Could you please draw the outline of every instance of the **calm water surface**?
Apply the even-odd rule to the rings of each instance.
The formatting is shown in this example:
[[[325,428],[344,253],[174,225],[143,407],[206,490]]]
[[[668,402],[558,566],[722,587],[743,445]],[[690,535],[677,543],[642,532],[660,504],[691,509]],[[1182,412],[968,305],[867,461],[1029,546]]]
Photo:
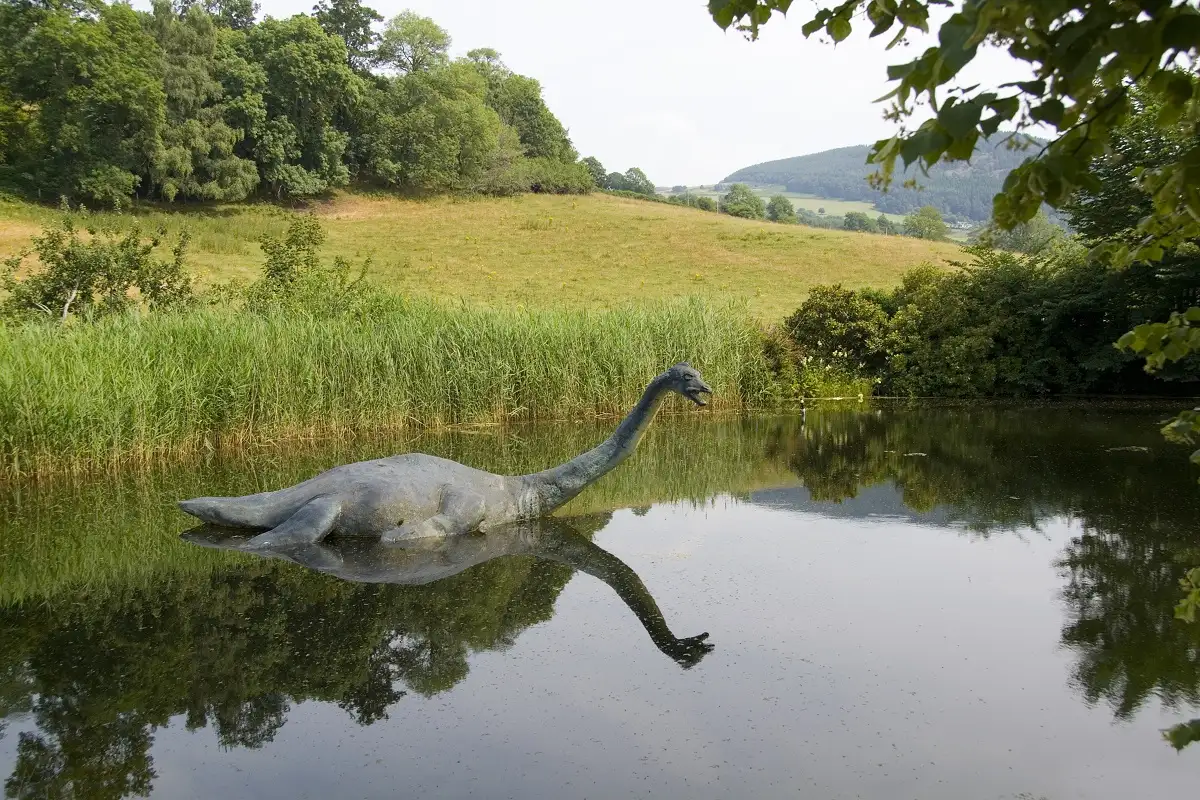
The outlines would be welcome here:
[[[1191,796],[1200,781],[1200,743],[1187,747],[1185,724],[1200,717],[1200,628],[1172,618],[1182,572],[1200,562],[1200,492],[1183,448],[1162,443],[1156,428],[1167,411],[1129,406],[1015,407],[819,409],[799,417],[660,419],[638,454],[576,500],[562,520],[439,549],[396,551],[343,541],[294,556],[304,564],[237,553],[211,531],[193,531],[171,503],[179,497],[272,489],[345,461],[418,448],[500,471],[527,471],[559,462],[606,435],[602,426],[536,427],[248,454],[141,474],[2,488],[0,500],[0,764],[8,798],[540,797],[1081,798]],[[1179,751],[1163,736],[1174,727]]]

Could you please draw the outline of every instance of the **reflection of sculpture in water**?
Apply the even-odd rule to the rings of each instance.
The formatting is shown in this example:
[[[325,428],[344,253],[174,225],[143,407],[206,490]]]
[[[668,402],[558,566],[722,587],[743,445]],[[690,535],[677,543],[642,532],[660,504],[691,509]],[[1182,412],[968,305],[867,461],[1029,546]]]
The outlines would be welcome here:
[[[257,748],[273,741],[294,706],[312,700],[338,705],[363,726],[385,719],[405,694],[432,696],[455,687],[468,673],[471,653],[507,647],[529,626],[551,619],[556,600],[577,567],[603,579],[624,598],[659,648],[687,666],[712,649],[701,637],[675,639],[642,582],[630,568],[586,539],[608,521],[608,514],[548,522],[535,537],[527,527],[503,554],[495,545],[505,534],[451,538],[425,548],[375,547],[365,540],[341,540],[340,547],[311,552],[347,575],[396,583],[355,583],[267,558],[239,559],[212,569],[182,571],[168,580],[91,593],[88,602],[38,603],[0,607],[0,717],[24,713],[32,723],[16,734],[16,759],[4,790],[11,797],[117,797],[150,794],[156,779],[151,749],[155,730],[182,721],[188,730],[212,728],[220,746]],[[191,539],[211,537],[213,529],[197,529]],[[402,586],[406,576],[434,582]]]
[[[638,403],[609,438],[594,448],[557,467],[529,475],[501,476],[430,455],[413,453],[339,466],[289,488],[243,497],[202,497],[180,502],[182,510],[210,524],[268,530],[249,541],[255,548],[318,542],[330,533],[367,536],[389,542],[490,530],[510,523],[543,517],[564,504],[631,455],[667,394],[673,391],[702,406],[711,389],[692,366],[681,362],[654,378]]]
[[[236,550],[250,550],[256,554],[283,559],[351,582],[416,586],[433,583],[500,557],[528,555],[544,561],[562,564],[602,580],[611,587],[637,617],[657,648],[685,668],[693,667],[714,647],[706,642],[707,633],[681,639],[673,636],[656,602],[634,570],[617,557],[583,537],[566,519],[548,518],[500,527],[486,534],[415,540],[396,546],[351,539],[267,549],[250,545],[251,540],[215,526],[201,526],[183,534],[184,539],[203,546]]]

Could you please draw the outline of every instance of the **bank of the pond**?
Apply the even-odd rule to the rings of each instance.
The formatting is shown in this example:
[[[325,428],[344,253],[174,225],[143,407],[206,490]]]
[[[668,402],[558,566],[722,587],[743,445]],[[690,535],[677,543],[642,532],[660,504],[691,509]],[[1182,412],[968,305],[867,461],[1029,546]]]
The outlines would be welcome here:
[[[351,435],[367,430],[502,422],[519,419],[577,419],[624,413],[638,398],[649,378],[675,361],[691,360],[715,389],[714,409],[744,408],[771,401],[780,391],[763,354],[762,335],[745,310],[691,300],[602,312],[497,310],[408,301],[379,316],[318,318],[305,315],[254,315],[213,308],[65,326],[0,327],[0,455],[4,477],[80,471],[119,464],[136,465],[182,454],[273,439]]]

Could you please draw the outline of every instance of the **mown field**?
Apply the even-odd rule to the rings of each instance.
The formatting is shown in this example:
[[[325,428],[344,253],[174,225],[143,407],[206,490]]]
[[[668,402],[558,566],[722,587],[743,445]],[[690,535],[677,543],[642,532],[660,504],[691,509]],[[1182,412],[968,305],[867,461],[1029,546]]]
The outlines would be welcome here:
[[[749,221],[701,211],[603,195],[579,196],[524,195],[512,198],[405,200],[392,197],[344,194],[293,211],[266,204],[168,210],[144,209],[122,215],[100,214],[95,221],[122,227],[136,223],[149,230],[162,226],[174,234],[186,229],[193,235],[189,262],[203,284],[256,277],[263,257],[256,241],[264,234],[281,235],[294,213],[317,213],[328,234],[325,253],[357,260],[372,257],[372,280],[408,296],[463,300],[471,304],[516,308],[614,308],[649,299],[692,296],[745,301],[754,317],[775,322],[797,307],[814,284],[840,282],[852,287],[894,285],[905,270],[928,260],[939,264],[957,256],[955,244]],[[0,201],[0,259],[19,251],[55,213],[53,209]]]

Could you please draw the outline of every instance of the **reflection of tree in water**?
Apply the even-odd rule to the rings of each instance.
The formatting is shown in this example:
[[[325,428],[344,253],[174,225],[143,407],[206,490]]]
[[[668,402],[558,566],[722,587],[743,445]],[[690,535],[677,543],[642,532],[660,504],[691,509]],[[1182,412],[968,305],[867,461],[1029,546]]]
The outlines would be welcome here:
[[[1180,449],[1163,444],[1152,414],[1121,418],[1119,412],[1061,408],[894,409],[810,412],[805,427],[785,430],[776,447],[816,500],[836,501],[855,496],[862,487],[891,482],[913,510],[927,511],[939,506],[977,532],[1038,524],[1047,517],[1075,518],[1083,532],[1069,541],[1058,564],[1067,582],[1063,593],[1069,616],[1061,641],[1078,655],[1073,676],[1088,703],[1108,703],[1119,717],[1128,717],[1153,695],[1172,708],[1200,704],[1200,625],[1187,625],[1173,617],[1183,575],[1196,546],[1200,496]]]
[[[258,561],[209,575],[133,591],[102,604],[41,605],[0,611],[1,700],[10,713],[31,709],[38,730],[20,735],[16,767],[5,785],[7,796],[17,798],[69,797],[114,798],[148,793],[155,775],[149,753],[153,730],[182,713],[189,731],[212,725],[223,747],[258,747],[271,741],[285,721],[291,703],[314,699],[337,703],[363,725],[382,719],[407,690],[429,695],[449,688],[466,676],[470,652],[510,645],[525,627],[551,617],[555,599],[572,574],[571,568],[526,557],[496,559],[437,583],[416,587],[349,583],[279,563]]]

